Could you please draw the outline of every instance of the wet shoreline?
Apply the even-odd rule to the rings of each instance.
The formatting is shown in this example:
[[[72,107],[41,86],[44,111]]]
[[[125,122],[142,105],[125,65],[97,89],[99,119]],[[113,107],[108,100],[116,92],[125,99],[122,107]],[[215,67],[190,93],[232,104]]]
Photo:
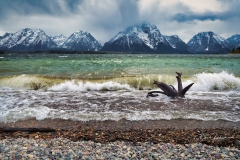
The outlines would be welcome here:
[[[78,128],[85,129],[92,128],[90,129],[101,130],[113,130],[118,131],[118,130],[122,131],[123,130],[125,131],[135,129],[165,129],[169,128],[180,129],[204,129],[217,128],[236,129],[240,130],[240,122],[234,122],[222,120],[212,121],[206,121],[190,119],[183,119],[161,120],[153,120],[135,121],[131,121],[123,119],[118,121],[107,120],[105,121],[76,121],[60,119],[47,119],[41,120],[31,119],[27,119],[29,120],[25,120],[9,123],[0,123],[0,128],[6,127],[21,128],[51,128],[57,130],[78,130]]]
[[[49,119],[38,121],[33,119],[31,120],[20,121],[13,123],[0,124],[0,129],[7,128],[50,128],[56,130],[53,132],[38,132],[18,131],[10,132],[0,131],[1,133],[0,139],[18,138],[39,139],[48,140],[46,139],[62,138],[66,138],[72,141],[92,141],[100,143],[105,143],[117,141],[143,142],[162,143],[184,144],[199,143],[216,146],[228,146],[240,148],[240,122],[231,122],[219,120],[220,121],[210,121],[188,120],[181,119],[171,120],[145,121],[129,121],[125,120],[115,121],[93,121],[85,122],[55,119]]]

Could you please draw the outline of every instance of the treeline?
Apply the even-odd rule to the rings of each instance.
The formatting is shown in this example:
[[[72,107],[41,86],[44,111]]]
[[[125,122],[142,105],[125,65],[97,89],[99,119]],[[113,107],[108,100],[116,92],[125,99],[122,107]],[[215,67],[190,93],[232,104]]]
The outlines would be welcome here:
[[[32,54],[148,54],[150,53],[140,52],[122,52],[106,51],[78,51],[62,50],[55,50],[39,51],[14,51],[0,50],[0,54],[9,53],[15,53]]]
[[[231,49],[233,50],[229,53],[234,54],[240,54],[240,46],[237,48]]]
[[[107,54],[111,52],[95,51],[77,51],[61,50],[55,50],[39,51],[14,51],[0,50],[0,54],[9,53],[22,53],[26,54],[24,53],[29,54]]]

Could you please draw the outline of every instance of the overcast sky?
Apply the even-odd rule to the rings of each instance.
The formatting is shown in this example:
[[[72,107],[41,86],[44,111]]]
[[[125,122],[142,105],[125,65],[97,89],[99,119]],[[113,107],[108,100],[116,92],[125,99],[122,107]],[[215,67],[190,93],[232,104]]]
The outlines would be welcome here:
[[[96,39],[102,43],[108,41],[120,31],[124,30],[128,26],[141,23],[145,21],[155,24],[163,35],[178,35],[182,40],[186,42],[196,34],[199,32],[208,31],[212,31],[226,38],[230,37],[234,34],[240,34],[240,0],[0,0],[0,36],[7,32],[13,33],[25,28],[37,29],[39,28],[45,31],[49,35],[58,35],[62,33],[67,37],[76,31],[81,30],[90,32]]]

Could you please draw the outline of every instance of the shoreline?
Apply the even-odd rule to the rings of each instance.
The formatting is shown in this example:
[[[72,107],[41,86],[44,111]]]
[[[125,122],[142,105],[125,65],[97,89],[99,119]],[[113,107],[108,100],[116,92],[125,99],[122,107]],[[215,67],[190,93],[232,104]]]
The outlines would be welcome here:
[[[129,121],[125,120],[115,121],[91,121],[85,122],[56,119],[47,119],[40,121],[34,119],[21,121],[13,123],[0,123],[0,139],[7,139],[14,138],[12,139],[22,138],[47,140],[57,138],[66,138],[74,142],[81,141],[93,141],[99,143],[105,143],[118,141],[141,142],[151,142],[155,144],[160,143],[187,144],[200,143],[214,146],[233,147],[240,149],[240,122],[230,122],[221,120],[217,121],[184,120],[184,119],[169,120],[139,121]],[[4,128],[38,128],[53,129],[54,131],[47,132],[17,131],[3,131]]]
[[[167,129],[171,128],[178,129],[204,129],[217,128],[236,129],[240,130],[240,121],[236,122],[228,121],[225,120],[207,121],[191,119],[182,119],[160,120],[149,120],[135,121],[131,121],[124,119],[117,121],[112,120],[98,121],[78,121],[59,119],[47,119],[41,120],[31,119],[26,120],[22,120],[14,122],[0,123],[0,128],[6,127],[21,128],[51,128],[57,130],[77,130],[81,129],[82,130],[90,128],[96,130],[111,130],[120,131],[124,130],[125,131],[135,129]]]
[[[125,120],[115,121],[95,121],[83,122],[64,120],[54,120],[50,119],[39,121],[32,119],[31,120],[19,121],[15,123],[0,123],[0,130],[5,127],[16,128],[40,128],[40,127],[53,129],[53,131],[45,132],[20,131],[8,132],[0,131],[0,159],[78,159],[240,159],[240,122],[214,121],[182,120],[137,121],[129,121]]]

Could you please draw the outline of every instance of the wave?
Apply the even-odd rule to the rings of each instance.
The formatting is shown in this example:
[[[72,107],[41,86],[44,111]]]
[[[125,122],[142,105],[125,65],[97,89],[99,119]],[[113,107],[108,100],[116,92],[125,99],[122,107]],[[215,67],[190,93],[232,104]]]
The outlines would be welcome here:
[[[194,75],[196,83],[194,85],[192,89],[192,90],[197,91],[215,91],[234,90],[240,90],[240,78],[235,77],[233,74],[230,74],[225,71],[223,71],[219,73],[203,73]],[[192,81],[188,81],[183,84],[186,84]]]
[[[19,121],[20,120],[34,119],[38,120],[51,119],[61,119],[79,121],[89,121],[93,120],[100,121],[112,120],[117,121],[124,119],[132,121],[155,120],[161,120],[184,119],[193,119],[206,121],[225,120],[235,122],[239,122],[240,120],[239,116],[231,113],[227,113],[224,111],[199,111],[195,113],[187,113],[187,111],[164,111],[166,112],[158,111],[133,111],[129,113],[123,112],[113,111],[97,112],[91,111],[93,112],[82,111],[64,110],[52,109],[47,107],[41,106],[43,107],[22,108],[18,108],[10,109],[0,115],[0,122],[6,123]]]
[[[67,79],[54,77],[46,76],[32,75],[28,75],[22,74],[24,75],[14,76],[4,77],[0,78],[0,87],[3,88],[7,88],[24,89],[30,89],[34,90],[45,89],[45,90],[52,86],[53,84],[57,83],[61,83],[65,81]]]
[[[6,87],[20,89],[40,90],[61,91],[94,91],[133,90],[148,90],[157,89],[157,86],[152,84],[154,80],[160,81],[175,86],[177,89],[177,83],[175,75],[169,75],[164,74],[160,75],[150,75],[128,76],[120,77],[104,78],[104,77],[96,79],[72,79],[69,77],[57,77],[34,75],[22,75],[18,76],[4,77],[0,78],[0,87],[2,88]],[[194,83],[193,87],[189,90],[196,91],[214,91],[235,90],[240,91],[240,78],[236,77],[232,74],[223,71],[219,73],[200,73],[195,75],[182,77],[183,85],[184,87],[191,83]]]
[[[127,84],[122,84],[115,82],[111,81],[102,83],[98,83],[86,82],[87,83],[80,82],[76,82],[73,80],[71,81],[67,81],[63,83],[56,85],[55,85],[48,89],[48,90],[57,91],[105,91],[122,90],[131,90],[132,88]]]

